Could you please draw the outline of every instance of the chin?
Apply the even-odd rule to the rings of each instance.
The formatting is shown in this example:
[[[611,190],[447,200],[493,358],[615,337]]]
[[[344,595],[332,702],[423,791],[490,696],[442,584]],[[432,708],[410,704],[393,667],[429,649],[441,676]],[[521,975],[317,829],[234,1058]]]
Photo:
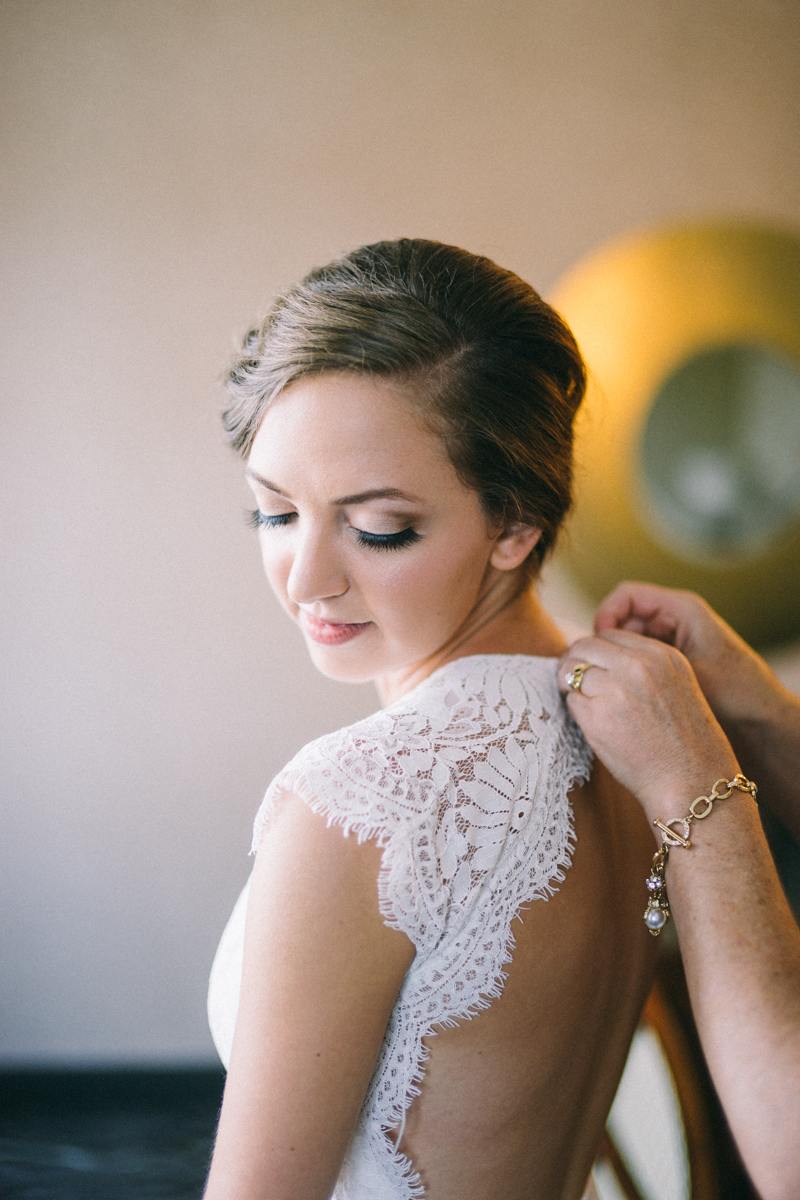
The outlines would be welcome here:
[[[313,665],[323,675],[335,681],[354,684],[372,682],[383,672],[370,656],[347,655],[345,647],[327,648],[307,641],[307,649]]]

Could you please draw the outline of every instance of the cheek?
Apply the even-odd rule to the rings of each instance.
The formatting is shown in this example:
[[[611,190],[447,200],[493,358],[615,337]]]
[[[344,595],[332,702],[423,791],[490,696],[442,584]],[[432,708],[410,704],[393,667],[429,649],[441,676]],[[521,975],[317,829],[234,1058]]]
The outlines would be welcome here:
[[[392,594],[395,607],[418,623],[426,616],[443,616],[451,614],[459,620],[471,609],[477,598],[476,594],[484,577],[493,544],[487,538],[476,538],[473,543],[465,546],[461,539],[449,539],[445,544],[433,543],[404,563],[398,561],[389,565],[383,573],[380,586],[386,595]]]
[[[260,545],[262,564],[268,583],[276,596],[287,609],[290,605],[287,594],[287,586],[292,564],[292,559],[285,549],[281,550],[277,545],[262,534],[260,538]]]

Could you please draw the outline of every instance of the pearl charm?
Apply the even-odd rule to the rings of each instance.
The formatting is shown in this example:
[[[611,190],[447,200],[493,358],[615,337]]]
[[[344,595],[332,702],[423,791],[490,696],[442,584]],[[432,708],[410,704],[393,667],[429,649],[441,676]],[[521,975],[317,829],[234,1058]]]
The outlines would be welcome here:
[[[650,931],[659,931],[666,925],[668,917],[666,913],[662,908],[648,908],[644,916],[645,923]]]

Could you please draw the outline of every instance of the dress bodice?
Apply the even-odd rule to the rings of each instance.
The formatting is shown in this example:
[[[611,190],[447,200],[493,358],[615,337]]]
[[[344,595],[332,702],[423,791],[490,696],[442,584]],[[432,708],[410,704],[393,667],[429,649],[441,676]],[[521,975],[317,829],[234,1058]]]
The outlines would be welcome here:
[[[510,924],[525,904],[550,897],[570,864],[574,835],[568,794],[573,784],[588,777],[592,754],[567,712],[556,683],[556,659],[487,654],[462,658],[445,665],[392,705],[359,722],[308,744],[272,782],[256,817],[253,844],[255,850],[281,794],[295,793],[331,824],[382,847],[382,864],[377,883],[380,909],[386,924],[407,934],[417,951],[393,1008],[367,1096],[334,1193],[334,1200],[408,1200],[425,1195],[418,1173],[387,1134],[403,1126],[405,1112],[419,1089],[429,1052],[423,1040],[472,1016],[500,995],[515,943]],[[224,933],[213,965],[209,993],[209,1021],[223,1063],[229,1061],[240,983],[246,887]]]

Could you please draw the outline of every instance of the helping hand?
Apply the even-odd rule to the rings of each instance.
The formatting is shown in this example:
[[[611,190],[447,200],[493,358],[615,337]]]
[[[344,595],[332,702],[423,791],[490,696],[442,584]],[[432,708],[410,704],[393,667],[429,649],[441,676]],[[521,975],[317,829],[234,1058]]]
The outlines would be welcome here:
[[[558,680],[570,711],[597,756],[620,783],[636,796],[651,821],[656,817],[670,818],[675,804],[682,808],[720,777],[733,777],[740,769],[729,743],[707,702],[687,658],[673,646],[626,629],[606,629],[597,636],[581,638],[568,649],[559,666]],[[579,692],[569,687],[566,676],[580,663],[590,663],[583,676]]]
[[[675,647],[688,659],[711,709],[726,730],[733,734],[738,724],[769,720],[776,708],[785,702],[785,690],[763,660],[698,596],[692,593],[643,583],[625,582],[618,585],[600,605],[595,616],[595,632],[601,636],[610,630],[622,630],[645,635]]]

